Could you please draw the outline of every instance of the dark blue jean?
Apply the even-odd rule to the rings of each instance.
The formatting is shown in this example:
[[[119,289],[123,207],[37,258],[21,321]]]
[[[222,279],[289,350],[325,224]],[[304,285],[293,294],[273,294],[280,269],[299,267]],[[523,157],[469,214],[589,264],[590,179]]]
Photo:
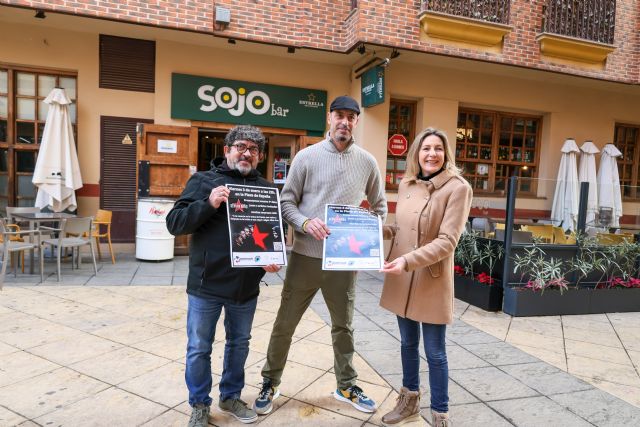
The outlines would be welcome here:
[[[445,343],[446,325],[441,325],[422,323],[397,316],[401,339],[401,354],[403,373],[403,386],[412,391],[418,391],[420,383],[419,373],[420,361],[419,349],[420,337],[420,329],[422,326],[422,332],[429,371],[429,380],[431,399],[431,409],[438,412],[448,412],[448,366]]]
[[[257,303],[257,297],[251,300],[241,304],[230,303],[216,298],[204,298],[188,295],[187,332],[188,341],[187,346],[185,379],[189,392],[189,404],[193,406],[198,403],[204,403],[211,406],[212,400],[209,395],[212,387],[211,358],[212,347],[217,323],[223,307],[225,311],[224,325],[226,336],[222,376],[219,384],[220,400],[226,400],[230,398],[239,398],[244,385],[244,368],[249,349],[250,334]]]

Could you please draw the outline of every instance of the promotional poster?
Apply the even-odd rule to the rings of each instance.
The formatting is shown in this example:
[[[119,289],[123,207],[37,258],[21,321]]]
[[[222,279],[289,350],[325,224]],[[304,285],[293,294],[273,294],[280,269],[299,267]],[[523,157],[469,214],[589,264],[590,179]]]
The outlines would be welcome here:
[[[327,204],[325,210],[325,222],[332,233],[324,240],[323,251],[323,270],[380,270],[383,265],[383,252],[382,223],[379,216],[365,209],[355,206]]]
[[[228,200],[227,207],[231,252],[231,267],[248,267],[263,266],[271,264],[286,265],[286,251],[278,189],[274,188],[228,184],[227,187],[231,190]]]

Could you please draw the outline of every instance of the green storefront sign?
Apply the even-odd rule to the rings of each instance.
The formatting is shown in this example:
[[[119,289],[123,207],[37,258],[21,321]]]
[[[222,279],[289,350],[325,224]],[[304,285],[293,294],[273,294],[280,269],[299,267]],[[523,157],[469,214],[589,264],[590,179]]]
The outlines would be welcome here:
[[[363,107],[370,107],[384,102],[385,92],[384,82],[385,76],[384,68],[380,66],[376,66],[363,73],[361,77],[361,102]]]
[[[325,129],[326,117],[327,92],[322,90],[299,88],[189,75],[172,73],[171,118],[245,124],[306,130],[313,133],[323,133]]]

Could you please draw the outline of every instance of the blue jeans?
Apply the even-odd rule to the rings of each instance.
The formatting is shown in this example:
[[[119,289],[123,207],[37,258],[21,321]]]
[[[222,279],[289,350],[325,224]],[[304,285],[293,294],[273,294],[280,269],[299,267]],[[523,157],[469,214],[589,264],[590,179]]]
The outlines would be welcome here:
[[[448,366],[445,343],[446,325],[441,325],[422,323],[405,318],[397,316],[401,340],[401,354],[403,373],[403,386],[412,391],[418,391],[420,383],[419,375],[420,357],[419,353],[420,331],[421,325],[429,372],[429,381],[431,397],[431,409],[438,412],[448,412]]]
[[[220,400],[224,401],[230,398],[239,398],[244,385],[244,368],[249,349],[250,334],[257,303],[257,297],[242,304],[231,303],[217,298],[204,298],[188,295],[187,332],[188,341],[187,346],[185,379],[189,392],[189,403],[192,407],[200,402],[211,406],[212,400],[209,395],[212,387],[211,360],[212,347],[217,323],[223,307],[225,311],[224,325],[226,336],[222,376],[219,384]]]

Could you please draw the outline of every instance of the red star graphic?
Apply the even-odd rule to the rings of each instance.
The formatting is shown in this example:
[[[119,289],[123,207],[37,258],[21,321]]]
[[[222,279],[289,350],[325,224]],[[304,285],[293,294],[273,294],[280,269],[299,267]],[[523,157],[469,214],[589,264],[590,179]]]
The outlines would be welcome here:
[[[244,212],[244,209],[242,204],[239,198],[234,204],[235,212]]]
[[[349,249],[350,251],[359,255],[361,254],[361,249],[360,251],[361,246],[365,244],[365,242],[363,241],[357,241],[355,235],[351,234],[348,239]]]
[[[332,218],[332,222],[335,224],[341,223],[343,218],[338,215],[336,215],[336,216]]]
[[[268,235],[268,233],[264,232],[264,233],[259,231],[257,224],[254,224],[253,229],[253,235],[254,243],[258,246],[262,248],[263,250],[267,250],[265,245],[264,240]]]

